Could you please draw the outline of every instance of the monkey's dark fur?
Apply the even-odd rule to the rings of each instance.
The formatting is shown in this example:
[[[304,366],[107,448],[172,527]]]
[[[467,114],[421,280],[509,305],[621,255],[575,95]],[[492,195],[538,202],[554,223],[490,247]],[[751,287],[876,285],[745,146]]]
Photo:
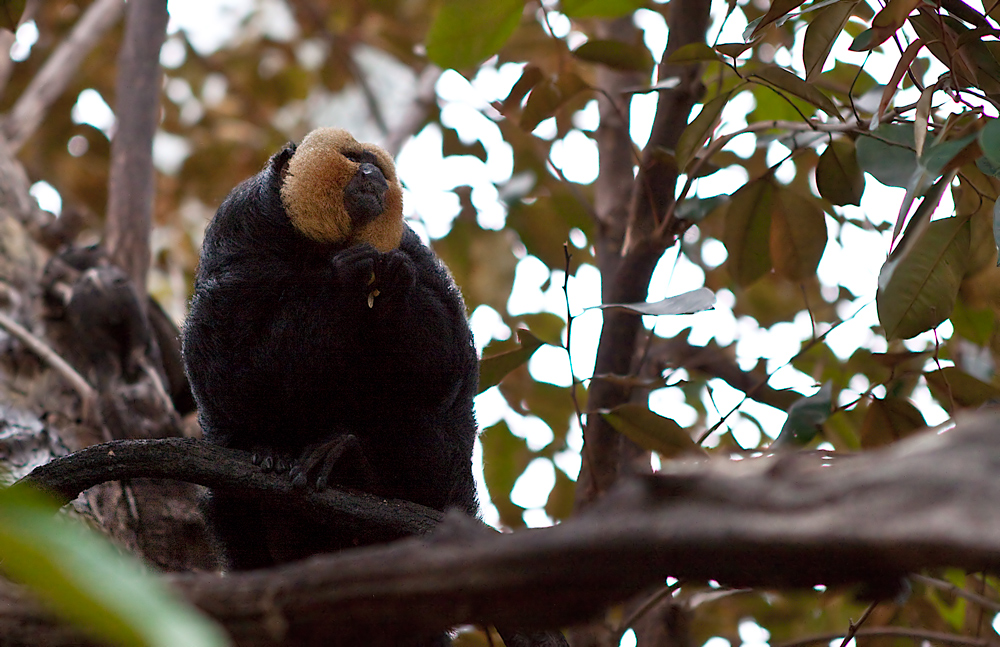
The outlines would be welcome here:
[[[248,450],[263,468],[285,473],[300,487],[344,486],[412,501],[440,510],[456,507],[472,515],[478,511],[470,462],[476,429],[471,403],[477,389],[477,359],[460,294],[443,266],[402,221],[401,190],[389,155],[375,146],[357,143],[343,130],[321,129],[274,155],[259,174],[234,188],[206,230],[190,313],[183,334],[184,358],[206,439],[219,445]],[[233,569],[262,567],[364,542],[353,528],[326,528],[235,492],[214,491],[206,508]]]

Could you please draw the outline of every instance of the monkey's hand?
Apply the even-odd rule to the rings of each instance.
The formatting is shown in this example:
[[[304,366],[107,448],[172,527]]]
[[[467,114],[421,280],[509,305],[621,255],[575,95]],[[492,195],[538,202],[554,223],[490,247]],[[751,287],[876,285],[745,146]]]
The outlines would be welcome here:
[[[374,307],[377,302],[392,308],[404,303],[416,284],[417,272],[415,265],[407,254],[399,250],[392,250],[380,256],[374,272],[373,292],[379,299],[370,298],[368,307]]]
[[[375,249],[369,245],[356,245],[340,251],[333,255],[330,261],[334,283],[347,294],[352,296],[357,295],[362,302],[370,291],[377,267],[383,255]]]
[[[305,449],[300,460],[292,467],[290,474],[294,487],[312,486],[318,490],[322,490],[334,483],[343,486],[370,492],[376,489],[378,480],[373,469],[368,461],[356,436],[346,433],[326,442],[309,446]]]

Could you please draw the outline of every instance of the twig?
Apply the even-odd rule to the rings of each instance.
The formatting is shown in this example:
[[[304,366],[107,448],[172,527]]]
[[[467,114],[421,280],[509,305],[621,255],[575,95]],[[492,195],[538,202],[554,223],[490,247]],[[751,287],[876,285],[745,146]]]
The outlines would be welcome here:
[[[568,359],[571,381],[570,393],[574,408],[581,431],[585,429],[582,417],[582,413],[577,394],[577,380],[573,366],[573,358],[571,350],[572,328],[574,317],[571,312],[568,291],[568,280],[570,272],[570,262],[573,255],[569,252],[568,243],[564,242],[563,246],[565,259],[565,267],[563,289],[566,307],[567,321],[567,331],[566,350]]]
[[[621,622],[615,633],[619,642],[623,633],[641,617],[664,599],[672,595],[681,586],[681,582],[678,581],[673,584],[663,587],[649,597]]]
[[[848,630],[841,643],[840,647],[847,647],[848,643],[854,638],[863,623],[867,620],[878,604],[878,601],[874,601],[868,607],[857,622],[850,622]]]
[[[96,391],[79,373],[43,341],[21,326],[5,314],[0,313],[0,327],[2,327],[26,346],[54,370],[67,380],[83,401],[85,403],[93,402],[96,398]]]
[[[964,636],[934,631],[901,627],[878,627],[880,628],[860,629],[855,633],[855,637],[865,637],[892,636],[940,643],[962,647],[992,647],[997,644],[987,639]],[[802,647],[818,643],[826,643],[841,638],[841,634],[831,633],[811,636],[797,640],[779,644],[771,647]]]
[[[959,587],[947,581],[918,574],[910,574],[910,579],[928,586],[942,590],[962,598],[993,611],[1000,612],[1000,602],[995,601],[981,595]]]
[[[84,13],[69,35],[52,54],[19,98],[0,128],[12,151],[16,153],[35,132],[46,116],[52,104],[63,92],[73,79],[79,66],[104,33],[120,18],[125,6],[124,0],[96,0]]]

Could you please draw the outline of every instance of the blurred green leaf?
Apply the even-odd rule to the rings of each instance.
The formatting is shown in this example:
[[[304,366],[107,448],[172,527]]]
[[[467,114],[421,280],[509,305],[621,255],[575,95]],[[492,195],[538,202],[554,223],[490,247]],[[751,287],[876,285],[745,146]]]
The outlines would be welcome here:
[[[982,381],[963,371],[958,366],[951,366],[924,374],[927,384],[935,398],[945,410],[954,415],[960,409],[977,408],[989,402],[995,402],[1000,400],[1000,389],[991,384]]]
[[[15,32],[26,5],[26,0],[2,0],[2,4],[0,4],[0,28],[6,29]]]
[[[567,72],[554,79],[545,80],[537,84],[532,90],[522,113],[520,124],[523,129],[530,132],[543,120],[555,115],[557,110],[575,96],[589,89],[587,83],[577,75],[571,72]]]
[[[628,15],[639,9],[644,7],[646,3],[642,0],[561,0],[559,6],[562,13],[573,18],[615,18]]]
[[[474,65],[495,54],[509,38],[519,23],[524,7],[524,0],[444,0],[428,32],[426,45],[428,58],[441,67],[459,69]]]
[[[773,207],[774,186],[769,175],[747,183],[733,194],[726,213],[724,242],[729,253],[726,266],[738,284],[745,287],[757,280],[771,269],[770,244],[771,214]]]
[[[0,567],[6,575],[31,589],[61,616],[110,642],[122,645],[157,647],[212,647],[230,644],[223,632],[203,615],[180,601],[155,578],[144,574],[138,564],[121,554],[103,539],[71,519],[57,515],[57,508],[43,497],[22,487],[0,490]]]
[[[704,43],[696,42],[687,44],[679,48],[668,57],[667,62],[679,64],[697,62],[712,62],[721,60],[719,54],[713,49]]]
[[[751,38],[756,37],[764,28],[787,15],[787,14],[803,4],[804,0],[775,0],[771,2],[766,14],[761,18],[754,28],[751,34]]]
[[[770,253],[775,271],[780,275],[792,281],[801,281],[814,275],[827,243],[827,233],[825,215],[814,199],[805,197],[784,187],[776,187],[773,193],[773,206],[771,216]]]
[[[624,404],[610,410],[600,411],[601,415],[614,429],[645,449],[655,451],[668,459],[685,453],[704,454],[704,452],[691,438],[687,431],[671,419],[658,415],[644,406],[636,404]]]
[[[575,57],[584,61],[601,64],[616,70],[646,72],[652,68],[653,62],[649,50],[644,47],[614,40],[605,40],[593,39],[586,42],[572,52]]]
[[[881,126],[869,136],[865,135],[858,138],[856,145],[858,163],[864,171],[871,174],[882,183],[891,186],[906,188],[917,169],[917,160],[915,152],[914,133],[912,125],[894,124]]]
[[[873,399],[866,412],[860,434],[862,447],[868,449],[890,444],[926,427],[926,421],[918,409],[906,398],[888,397],[884,399]]]
[[[525,440],[512,434],[506,422],[501,421],[496,424],[483,430],[480,437],[483,448],[483,474],[492,502],[497,509],[502,523],[511,528],[519,528],[524,526],[522,515],[524,509],[510,501],[510,494],[516,481],[536,455],[528,449]]]
[[[483,358],[480,362],[479,393],[501,382],[506,375],[518,367],[526,363],[538,348],[544,343],[527,330],[521,329],[516,332],[520,347],[514,350]]]
[[[821,425],[829,418],[831,412],[832,398],[832,383],[826,382],[814,395],[801,398],[791,405],[785,422],[779,434],[771,444],[771,449],[777,449],[785,447],[800,447],[809,443],[817,434]]]

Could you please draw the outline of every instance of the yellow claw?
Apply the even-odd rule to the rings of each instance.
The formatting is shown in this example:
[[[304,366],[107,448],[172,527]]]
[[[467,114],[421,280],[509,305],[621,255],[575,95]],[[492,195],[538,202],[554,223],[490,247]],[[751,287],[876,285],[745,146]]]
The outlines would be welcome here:
[[[374,301],[375,297],[379,295],[380,291],[378,289],[374,289],[368,296],[368,307],[373,309]]]

